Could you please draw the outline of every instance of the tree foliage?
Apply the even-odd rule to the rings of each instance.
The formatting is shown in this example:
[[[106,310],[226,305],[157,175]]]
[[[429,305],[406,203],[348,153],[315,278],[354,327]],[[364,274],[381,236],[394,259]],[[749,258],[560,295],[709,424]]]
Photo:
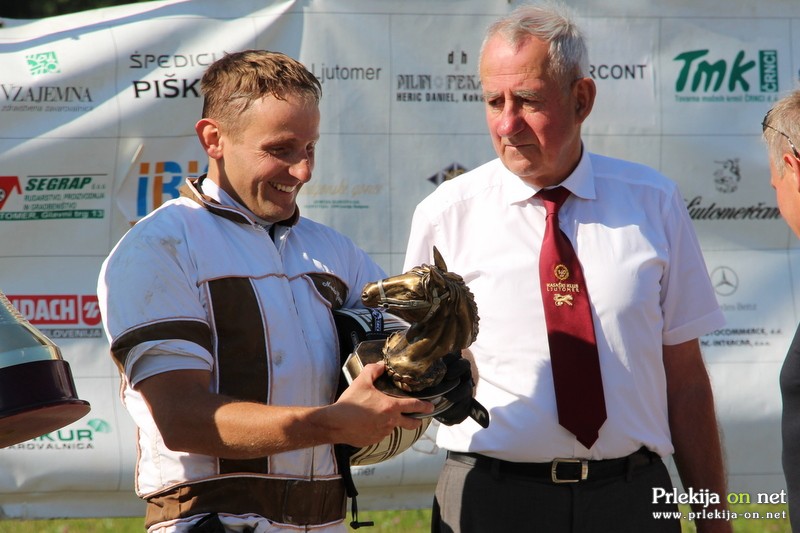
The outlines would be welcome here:
[[[0,2],[0,17],[19,19],[36,19],[104,7],[148,1],[152,0],[25,0],[9,1]]]

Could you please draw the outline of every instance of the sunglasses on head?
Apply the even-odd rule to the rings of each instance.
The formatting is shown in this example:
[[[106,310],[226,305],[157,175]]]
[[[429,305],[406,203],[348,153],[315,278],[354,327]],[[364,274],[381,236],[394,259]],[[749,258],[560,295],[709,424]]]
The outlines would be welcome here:
[[[767,112],[762,121],[762,133],[766,132],[767,129],[770,129],[776,132],[786,138],[788,142],[792,149],[793,153],[796,158],[800,159],[800,155],[797,150],[790,137],[785,133],[773,127],[768,124],[768,118],[772,110]]]

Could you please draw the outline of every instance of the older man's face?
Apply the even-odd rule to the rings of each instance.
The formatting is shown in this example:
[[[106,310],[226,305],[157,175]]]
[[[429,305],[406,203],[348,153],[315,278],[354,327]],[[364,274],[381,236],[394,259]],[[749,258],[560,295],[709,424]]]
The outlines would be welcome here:
[[[527,38],[517,50],[502,37],[497,35],[486,43],[480,65],[480,74],[483,90],[487,123],[495,150],[506,167],[526,182],[542,187],[559,183],[569,175],[578,163],[581,153],[580,125],[589,113],[594,99],[594,85],[591,79],[577,79],[566,88],[549,74],[548,44],[533,37]]]

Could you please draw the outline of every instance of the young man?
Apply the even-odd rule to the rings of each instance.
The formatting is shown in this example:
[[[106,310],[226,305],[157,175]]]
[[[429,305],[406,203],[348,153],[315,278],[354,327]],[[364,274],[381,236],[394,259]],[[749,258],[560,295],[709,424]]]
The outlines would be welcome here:
[[[317,531],[345,531],[345,488],[334,455],[334,442],[360,447],[378,442],[397,426],[413,430],[422,423],[402,413],[431,413],[432,404],[414,399],[395,399],[378,391],[372,384],[384,367],[370,364],[334,403],[340,369],[332,308],[360,306],[360,292],[365,283],[386,277],[379,267],[344,235],[300,216],[295,200],[301,187],[311,179],[319,130],[320,82],[299,63],[283,54],[252,50],[227,55],[210,66],[200,82],[205,97],[203,115],[194,128],[208,158],[208,174],[188,181],[189,196],[170,201],[137,223],[119,242],[102,267],[98,291],[112,354],[123,376],[123,400],[138,427],[137,493],[148,502],[146,524],[152,533],[195,531],[295,531],[309,527]]]
[[[489,27],[478,61],[488,128],[498,159],[445,183],[418,205],[412,223],[405,267],[428,261],[434,244],[452,269],[467,279],[481,314],[480,333],[471,348],[479,376],[475,398],[490,411],[492,423],[486,430],[471,422],[439,429],[437,443],[449,452],[434,498],[434,532],[530,531],[567,532],[680,532],[680,521],[659,518],[653,513],[678,510],[662,496],[674,490],[662,458],[673,454],[684,486],[718,493],[723,503],[705,510],[725,509],[725,479],[711,388],[697,338],[721,326],[723,321],[688,214],[676,185],[649,167],[587,153],[581,139],[581,126],[592,110],[597,88],[588,73],[588,59],[583,36],[564,7],[524,6]],[[729,522],[700,520],[697,531],[731,531]]]

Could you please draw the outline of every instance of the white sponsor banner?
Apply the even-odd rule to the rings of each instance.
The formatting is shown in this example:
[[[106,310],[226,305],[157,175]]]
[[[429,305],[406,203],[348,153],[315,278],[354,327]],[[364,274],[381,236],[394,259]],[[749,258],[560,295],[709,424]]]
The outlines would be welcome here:
[[[304,0],[273,2],[260,0],[169,0],[107,8],[36,21],[2,20],[0,42],[0,287],[31,321],[59,345],[74,374],[79,395],[93,405],[88,416],[56,432],[0,450],[0,508],[7,517],[139,515],[143,507],[133,494],[134,426],[118,400],[119,380],[96,314],[95,284],[101,261],[131,224],[174,196],[185,177],[202,173],[207,163],[192,129],[202,110],[199,81],[205,67],[226,52],[255,47],[281,51],[301,60],[323,82],[321,137],[314,180],[304,188],[298,201],[303,214],[347,233],[391,273],[400,272],[413,207],[440,183],[495,157],[484,123],[477,63],[483,30],[495,18],[520,4],[503,0]],[[597,103],[583,131],[587,149],[640,162],[659,169],[679,184],[706,255],[708,269],[728,324],[701,340],[713,382],[727,453],[731,491],[778,493],[784,486],[780,465],[778,372],[798,320],[800,247],[776,211],[759,121],[775,100],[796,86],[800,48],[790,37],[800,32],[800,6],[793,0],[673,0],[573,1],[590,42],[591,75],[598,85]],[[400,458],[355,470],[362,508],[428,507],[442,456],[432,440],[436,426]]]

